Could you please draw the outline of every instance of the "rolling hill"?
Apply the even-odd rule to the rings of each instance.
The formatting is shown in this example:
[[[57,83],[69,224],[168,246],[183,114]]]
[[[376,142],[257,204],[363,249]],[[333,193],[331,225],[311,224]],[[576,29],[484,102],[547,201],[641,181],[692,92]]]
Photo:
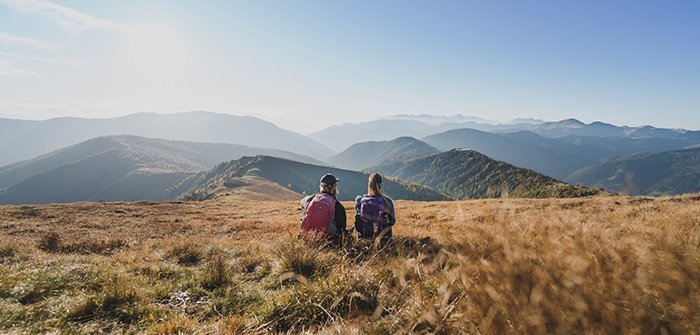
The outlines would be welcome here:
[[[0,188],[5,189],[0,192],[0,203],[35,203],[116,200],[156,200],[173,199],[188,189],[195,175],[210,168],[223,161],[240,158],[245,155],[262,154],[274,155],[314,163],[320,163],[311,158],[280,150],[257,148],[239,145],[185,142],[146,138],[134,136],[107,136],[93,139],[29,160],[13,164],[0,168]]]
[[[609,191],[635,195],[656,195],[690,193],[700,191],[700,148],[693,148],[684,150],[669,151],[656,153],[641,153],[614,158],[576,171],[566,178],[567,182],[578,183],[593,187],[602,187]]]
[[[255,157],[247,157],[221,164],[199,178],[193,189],[181,198],[188,200],[202,200],[216,198],[226,193],[235,193],[237,188],[246,186],[244,178],[256,177],[268,180],[299,194],[312,194],[318,192],[319,180],[324,173],[332,173],[340,179],[340,193],[338,198],[345,201],[354,199],[356,195],[365,194],[367,189],[368,174],[360,172],[303,163],[285,159],[260,155]],[[397,199],[418,200],[424,201],[445,200],[446,196],[422,185],[394,179],[386,178],[383,188],[387,195]]]
[[[387,141],[374,141],[357,143],[340,153],[327,159],[329,163],[339,167],[355,170],[362,170],[380,164],[384,164],[407,160],[439,153],[438,150],[423,142],[411,137],[402,137]]]
[[[497,161],[473,150],[455,149],[435,155],[415,159],[405,162],[399,162],[375,167],[377,172],[429,186],[456,199],[485,198],[503,197],[508,198],[578,197],[598,194],[598,190],[576,187],[564,183],[531,170],[516,167],[501,161]]]
[[[59,118],[42,121],[35,121],[8,119],[0,119],[0,143],[13,144],[0,146],[0,166],[29,159],[96,137],[110,135],[131,135],[172,140],[215,143],[226,143],[278,149],[304,154],[321,160],[335,153],[323,145],[300,134],[280,128],[269,122],[253,117],[201,112],[189,112],[173,114],[142,113],[107,119]]]

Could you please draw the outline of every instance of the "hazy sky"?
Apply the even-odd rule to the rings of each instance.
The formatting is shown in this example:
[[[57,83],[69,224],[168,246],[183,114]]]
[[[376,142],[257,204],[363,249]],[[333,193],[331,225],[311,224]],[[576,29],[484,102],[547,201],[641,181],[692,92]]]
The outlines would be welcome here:
[[[554,120],[575,117],[587,122],[597,120],[630,125],[652,124],[658,126],[700,129],[700,1],[407,1],[403,0],[359,1],[202,1],[0,0],[0,117],[39,119],[61,116],[107,117],[137,112],[176,112],[200,110],[259,116],[290,129],[305,132],[343,122],[359,122],[398,113],[462,114],[500,120],[529,117]]]

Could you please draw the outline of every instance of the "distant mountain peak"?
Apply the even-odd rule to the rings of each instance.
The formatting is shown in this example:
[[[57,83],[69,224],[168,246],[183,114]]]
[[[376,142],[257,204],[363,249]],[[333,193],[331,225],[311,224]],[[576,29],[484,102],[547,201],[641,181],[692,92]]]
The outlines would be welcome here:
[[[557,122],[553,122],[558,125],[556,126],[563,127],[572,127],[576,128],[585,126],[586,124],[583,122],[575,118],[569,118]]]
[[[433,147],[413,137],[407,136],[403,136],[391,140],[383,141],[369,141],[354,144],[342,152],[327,159],[327,161],[336,166],[356,170],[362,170],[371,168],[375,165],[398,161],[402,161],[437,153],[440,151]]]
[[[547,122],[541,119],[531,118],[517,118],[508,122],[507,124],[528,124],[535,125],[545,123]]]
[[[455,113],[456,114],[446,115],[422,114],[398,114],[390,116],[387,118],[392,119],[411,120],[424,122],[432,124],[449,123],[456,123],[469,122],[490,124],[494,125],[504,123],[499,121],[486,119],[480,117]]]

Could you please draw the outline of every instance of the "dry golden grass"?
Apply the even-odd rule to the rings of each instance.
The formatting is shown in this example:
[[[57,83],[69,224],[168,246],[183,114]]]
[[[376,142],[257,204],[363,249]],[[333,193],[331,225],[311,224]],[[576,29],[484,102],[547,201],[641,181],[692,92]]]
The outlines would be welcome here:
[[[86,203],[62,205],[0,207],[0,333],[118,333],[201,334],[262,333],[381,334],[406,333],[531,334],[684,334],[700,332],[700,195],[659,198],[611,197],[559,200],[482,200],[432,203],[396,201],[398,221],[392,242],[381,247],[365,241],[351,240],[342,247],[319,249],[296,238],[301,214],[296,201],[268,202],[219,199],[215,201],[170,203]]]

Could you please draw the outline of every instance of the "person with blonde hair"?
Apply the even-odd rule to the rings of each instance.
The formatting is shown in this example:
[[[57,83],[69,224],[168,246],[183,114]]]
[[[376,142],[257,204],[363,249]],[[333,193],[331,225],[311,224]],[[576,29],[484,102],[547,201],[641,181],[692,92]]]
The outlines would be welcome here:
[[[366,195],[358,195],[355,200],[355,207],[356,211],[355,222],[355,229],[358,233],[358,237],[371,239],[380,238],[385,241],[392,237],[392,227],[396,222],[395,210],[393,200],[387,196],[382,191],[382,176],[376,173],[369,175],[368,186],[368,191]]]

